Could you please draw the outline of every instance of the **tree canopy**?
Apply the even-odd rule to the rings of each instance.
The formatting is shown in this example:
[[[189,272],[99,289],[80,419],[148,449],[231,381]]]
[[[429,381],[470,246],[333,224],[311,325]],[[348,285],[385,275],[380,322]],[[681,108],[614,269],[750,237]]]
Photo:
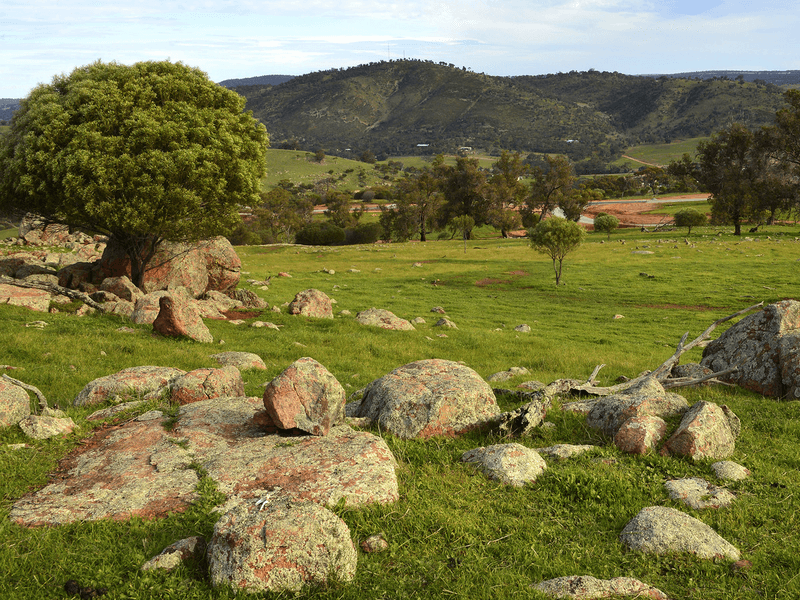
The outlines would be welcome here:
[[[130,66],[98,62],[74,70],[69,76],[56,76],[51,83],[37,86],[21,103],[7,135],[0,142],[0,208],[38,214],[46,220],[66,224],[83,231],[104,234],[124,247],[131,260],[132,281],[141,287],[146,266],[163,240],[191,241],[219,234],[239,222],[238,206],[258,204],[260,180],[265,171],[265,159],[268,137],[265,127],[244,111],[244,98],[210,81],[203,71],[170,61],[137,63]]]

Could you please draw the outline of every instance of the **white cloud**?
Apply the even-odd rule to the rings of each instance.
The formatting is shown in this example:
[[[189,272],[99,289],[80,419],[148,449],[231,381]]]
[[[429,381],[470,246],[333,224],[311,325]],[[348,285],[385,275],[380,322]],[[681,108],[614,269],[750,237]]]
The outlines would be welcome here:
[[[0,8],[0,97],[20,97],[36,83],[96,59],[130,62],[168,57],[204,69],[215,80],[275,73],[295,74],[403,56],[443,61],[496,75],[532,74],[593,68],[628,73],[651,73],[717,69],[800,69],[799,15],[793,0],[690,0],[444,0],[373,3],[362,0],[261,1],[257,0],[147,0],[134,2],[81,0],[66,2],[5,0]]]

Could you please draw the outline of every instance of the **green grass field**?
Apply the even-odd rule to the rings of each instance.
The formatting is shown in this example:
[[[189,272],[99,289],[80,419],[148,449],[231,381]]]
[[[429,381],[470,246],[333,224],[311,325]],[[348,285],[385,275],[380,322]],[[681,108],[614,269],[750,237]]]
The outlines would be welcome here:
[[[453,241],[331,248],[279,247],[240,247],[244,278],[261,279],[287,270],[293,278],[273,277],[269,292],[256,291],[271,304],[281,306],[301,290],[314,286],[336,299],[335,320],[315,320],[268,312],[262,318],[284,326],[278,332],[207,320],[215,339],[225,341],[224,349],[256,352],[267,362],[268,372],[244,372],[247,394],[261,395],[264,384],[300,356],[312,356],[326,366],[351,393],[404,363],[429,357],[463,361],[484,377],[517,365],[531,371],[504,386],[531,379],[587,378],[596,364],[606,364],[598,379],[604,384],[651,369],[670,356],[684,331],[695,337],[713,321],[759,301],[771,302],[796,296],[799,227],[768,227],[750,242],[711,227],[694,229],[688,244],[681,233],[645,234],[635,230],[589,235],[585,243],[565,260],[562,286],[556,289],[549,259],[532,251],[523,240],[479,239],[463,244]],[[349,525],[355,542],[382,531],[391,545],[386,553],[360,554],[356,581],[288,594],[254,595],[258,598],[370,599],[375,598],[543,598],[530,587],[541,580],[567,575],[634,576],[678,599],[800,598],[800,523],[800,403],[779,401],[735,388],[711,387],[682,391],[691,403],[702,399],[728,405],[742,420],[742,431],[732,458],[752,471],[752,478],[727,486],[739,496],[732,508],[697,512],[669,499],[662,485],[666,479],[695,475],[714,481],[711,462],[624,455],[579,417],[554,407],[546,419],[555,425],[519,442],[534,448],[563,443],[599,445],[596,453],[563,462],[552,462],[535,484],[514,490],[490,481],[457,459],[465,450],[504,441],[495,435],[473,433],[460,438],[404,441],[381,432],[397,459],[401,499],[394,505],[335,510]],[[90,522],[50,528],[24,529],[8,522],[9,509],[21,495],[46,483],[62,457],[92,431],[84,418],[92,409],[71,407],[71,400],[89,380],[132,366],[151,364],[191,369],[212,365],[217,346],[152,337],[148,326],[135,326],[136,334],[121,334],[116,328],[131,324],[118,317],[43,314],[4,305],[0,307],[0,364],[20,367],[11,375],[36,386],[81,425],[68,437],[30,444],[30,449],[10,450],[4,445],[28,441],[17,427],[0,429],[0,597],[18,600],[66,597],[62,586],[67,579],[109,588],[108,599],[231,599],[232,591],[211,588],[202,563],[187,565],[170,574],[139,571],[140,565],[176,539],[197,534],[210,536],[216,519],[212,489],[190,511],[154,521]],[[744,574],[735,574],[726,561],[700,560],[687,555],[647,556],[625,550],[617,539],[622,528],[642,507],[668,505],[700,518],[737,547],[754,566]],[[354,313],[372,306],[389,309],[402,318],[426,317],[416,331],[392,332],[363,326],[337,313],[346,308]],[[433,306],[443,306],[458,328],[439,338]],[[42,330],[24,327],[39,318],[51,324]],[[516,333],[513,328],[525,322],[532,327],[531,334]],[[502,410],[516,406],[508,397],[499,398]],[[683,362],[700,359],[695,349]],[[654,254],[631,254],[645,248]]]
[[[704,141],[710,138],[701,137],[677,141],[667,144],[651,144],[634,146],[629,148],[625,151],[625,155],[637,160],[631,160],[624,157],[613,163],[619,165],[626,165],[633,170],[638,170],[645,163],[666,167],[672,160],[680,160],[685,152],[694,157],[697,145],[700,141]]]

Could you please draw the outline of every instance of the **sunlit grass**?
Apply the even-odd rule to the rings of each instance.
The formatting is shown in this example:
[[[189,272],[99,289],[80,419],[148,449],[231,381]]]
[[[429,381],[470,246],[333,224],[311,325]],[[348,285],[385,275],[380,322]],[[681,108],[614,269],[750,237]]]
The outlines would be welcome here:
[[[139,572],[140,565],[173,541],[191,535],[212,535],[215,497],[212,482],[204,482],[203,499],[188,512],[153,521],[100,522],[27,530],[8,522],[9,507],[25,492],[45,484],[56,463],[92,429],[83,419],[93,408],[73,408],[70,401],[88,381],[130,366],[152,364],[189,369],[216,365],[209,355],[225,350],[254,351],[266,361],[267,371],[244,371],[247,395],[261,395],[265,383],[300,356],[312,356],[326,366],[351,393],[402,364],[425,358],[459,359],[485,377],[517,365],[530,371],[503,386],[533,379],[586,378],[598,363],[602,385],[656,366],[670,356],[683,333],[695,337],[713,321],[759,301],[772,302],[795,295],[800,228],[772,226],[750,241],[730,235],[727,229],[702,228],[686,242],[682,232],[647,234],[633,229],[593,236],[564,261],[563,285],[556,288],[551,263],[521,240],[502,240],[487,228],[464,249],[460,240],[332,248],[238,247],[243,263],[242,287],[254,290],[271,305],[283,306],[300,290],[316,287],[336,300],[334,320],[309,319],[266,310],[256,318],[283,326],[278,331],[207,320],[216,343],[203,344],[153,337],[150,328],[109,316],[46,315],[0,305],[0,363],[21,367],[12,375],[36,386],[82,425],[75,434],[13,451],[0,446],[0,568],[0,597],[19,599],[59,598],[66,579],[109,588],[108,598],[229,599],[234,593],[210,587],[203,563],[190,564],[171,574]],[[790,598],[800,596],[800,541],[796,534],[800,492],[800,403],[776,401],[734,388],[711,387],[682,391],[689,401],[707,400],[730,406],[743,422],[733,459],[753,471],[751,479],[728,485],[739,497],[730,510],[695,512],[667,498],[664,479],[698,475],[715,482],[710,462],[622,454],[578,415],[562,411],[558,401],[546,418],[554,425],[518,442],[534,448],[561,443],[598,444],[596,452],[563,462],[553,461],[535,484],[514,490],[488,480],[458,458],[467,449],[507,441],[497,435],[472,433],[457,439],[401,440],[382,433],[398,461],[400,500],[393,505],[335,509],[350,526],[354,541],[382,531],[391,545],[387,553],[361,554],[355,582],[303,590],[298,598],[540,598],[530,587],[543,579],[575,574],[607,578],[631,575],[659,588],[674,598]],[[727,563],[700,560],[685,555],[654,557],[626,551],[617,538],[622,528],[643,506],[670,505],[705,521],[732,543],[755,565],[745,578],[732,572]],[[406,333],[357,325],[354,314],[375,305],[405,318],[424,317],[427,322]],[[434,306],[442,306],[459,329],[438,329]],[[4,444],[27,441],[17,427],[0,430]],[[243,280],[272,278],[268,292],[252,287]],[[39,318],[51,323],[41,331],[24,325]],[[509,396],[499,398],[503,410],[517,406]],[[522,322],[533,328],[528,334],[513,331]],[[701,351],[695,349],[684,361],[699,360]],[[253,597],[279,598],[296,596],[267,594]],[[137,333],[117,331],[123,324]]]

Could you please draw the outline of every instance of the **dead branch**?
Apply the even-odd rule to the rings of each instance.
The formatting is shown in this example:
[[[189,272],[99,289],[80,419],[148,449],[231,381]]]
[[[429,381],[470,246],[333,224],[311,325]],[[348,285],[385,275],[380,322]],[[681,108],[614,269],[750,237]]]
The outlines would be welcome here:
[[[24,389],[33,392],[37,396],[39,404],[40,410],[43,410],[50,407],[43,393],[36,387],[13,378],[3,373],[2,378],[7,381]]]
[[[665,389],[690,386],[706,382],[711,382],[726,385],[732,385],[717,379],[718,378],[738,371],[743,361],[723,371],[713,373],[697,378],[684,377],[682,378],[671,378],[661,381],[662,387]]]
[[[673,380],[668,379],[672,369],[678,363],[681,356],[686,352],[696,347],[705,345],[709,336],[720,324],[759,308],[763,307],[763,301],[726,317],[718,319],[696,338],[687,344],[689,333],[684,334],[680,341],[674,354],[652,372],[648,371],[631,380],[616,385],[604,387],[595,386],[593,381],[599,371],[605,365],[598,365],[586,383],[568,386],[566,390],[570,393],[583,392],[591,395],[606,396],[615,394],[637,385],[649,377],[654,377],[661,383],[664,388],[695,385],[702,382],[709,381],[733,372],[739,368],[739,364],[727,370],[694,379],[684,378]],[[557,383],[562,384],[559,388],[565,388],[564,383],[575,383],[571,380],[559,380],[549,386],[553,386]]]
[[[83,302],[89,306],[101,312],[107,312],[103,306],[92,299],[85,293],[53,284],[49,284],[41,282],[32,282],[20,280],[5,276],[0,276],[0,283],[31,289],[38,289],[49,292],[52,294],[60,294]]]
[[[660,382],[668,377],[672,367],[678,363],[682,354],[694,348],[707,339],[716,327],[725,322],[759,308],[763,307],[763,301],[759,303],[739,311],[726,317],[719,319],[713,323],[701,334],[690,343],[685,345],[685,342],[688,337],[688,331],[681,339],[675,353],[652,373]]]

